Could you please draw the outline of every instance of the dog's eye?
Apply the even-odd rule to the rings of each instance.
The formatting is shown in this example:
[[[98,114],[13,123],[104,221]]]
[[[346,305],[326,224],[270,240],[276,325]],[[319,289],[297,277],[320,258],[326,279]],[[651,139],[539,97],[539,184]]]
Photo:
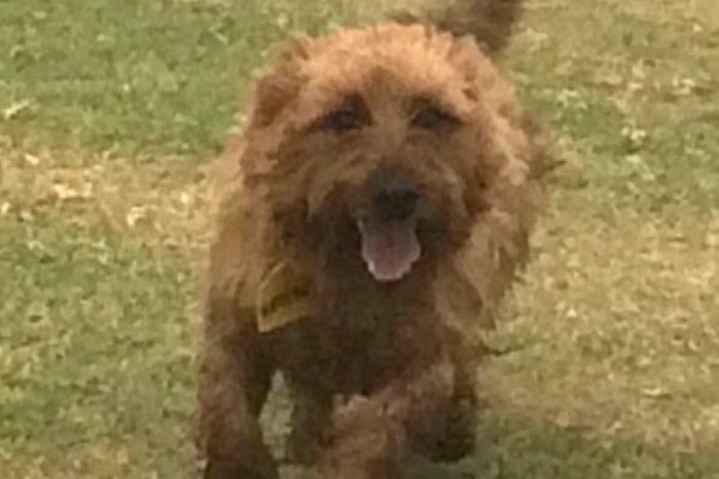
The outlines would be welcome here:
[[[336,133],[340,133],[358,129],[362,127],[364,123],[364,118],[357,111],[349,109],[339,110],[326,115],[322,120],[321,125],[322,129]]]
[[[370,123],[371,115],[363,99],[360,94],[347,94],[337,106],[327,114],[319,118],[313,126],[317,129],[338,134],[360,129],[366,126]]]
[[[411,126],[429,130],[445,130],[453,128],[459,124],[459,120],[453,115],[435,106],[428,105],[422,107],[412,119],[411,122]]]

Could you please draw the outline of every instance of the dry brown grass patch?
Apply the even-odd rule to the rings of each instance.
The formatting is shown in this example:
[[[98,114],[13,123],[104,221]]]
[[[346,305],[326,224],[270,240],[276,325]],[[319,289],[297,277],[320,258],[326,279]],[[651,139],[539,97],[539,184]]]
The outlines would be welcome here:
[[[203,168],[197,168],[195,173],[180,159],[171,157],[157,158],[144,162],[105,158],[99,155],[88,158],[81,153],[65,152],[51,152],[31,153],[5,149],[0,151],[0,216],[15,215],[30,217],[37,213],[50,211],[71,224],[89,232],[138,235],[149,242],[190,252],[204,246],[210,218],[207,212],[209,204],[209,190]]]

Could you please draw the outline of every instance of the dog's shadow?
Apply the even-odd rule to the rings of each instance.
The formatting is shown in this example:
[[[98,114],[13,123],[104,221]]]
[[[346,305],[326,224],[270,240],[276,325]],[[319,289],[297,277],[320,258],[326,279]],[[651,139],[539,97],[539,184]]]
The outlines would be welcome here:
[[[403,479],[605,479],[614,477],[690,479],[719,479],[719,460],[712,454],[690,454],[666,450],[636,441],[604,437],[596,431],[568,426],[562,427],[526,412],[522,413],[496,405],[481,413],[477,453],[452,465],[432,463],[418,456],[413,458]],[[281,450],[289,419],[290,403],[281,385],[274,391],[263,420],[267,440],[276,451]],[[308,476],[302,468],[282,467],[282,479],[304,479]]]

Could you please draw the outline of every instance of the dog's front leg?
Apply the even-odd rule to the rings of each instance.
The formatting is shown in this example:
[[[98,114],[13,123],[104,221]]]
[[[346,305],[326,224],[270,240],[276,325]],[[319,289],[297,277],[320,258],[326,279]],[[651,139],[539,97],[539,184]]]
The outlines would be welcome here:
[[[314,463],[325,446],[325,437],[329,424],[332,407],[332,394],[320,385],[309,383],[294,383],[290,381],[290,390],[294,405],[291,422],[291,431],[287,443],[287,459],[292,463],[307,465]]]
[[[432,420],[437,411],[444,409],[451,400],[454,388],[454,373],[450,360],[443,360],[426,369],[406,373],[375,394],[366,398],[354,398],[335,412],[330,446],[326,449],[314,471],[316,478],[367,479],[395,479],[400,476],[402,465],[408,457],[413,434],[417,428],[424,429],[423,425]]]
[[[230,313],[234,308],[223,308],[221,304],[209,304],[209,312],[206,318],[206,345],[202,360],[198,393],[200,422],[200,446],[206,458],[203,478],[208,479],[278,479],[274,461],[263,441],[258,417],[271,385],[272,366],[270,356],[261,341],[261,337],[249,331],[242,331],[243,323],[238,319],[237,312]]]

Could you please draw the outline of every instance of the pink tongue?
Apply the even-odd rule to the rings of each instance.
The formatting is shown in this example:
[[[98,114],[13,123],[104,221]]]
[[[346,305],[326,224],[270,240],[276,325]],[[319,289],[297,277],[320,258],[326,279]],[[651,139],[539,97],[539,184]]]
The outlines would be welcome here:
[[[360,222],[360,230],[362,238],[362,256],[367,264],[369,271],[377,281],[396,281],[400,279],[410,271],[413,264],[419,259],[421,252],[420,246],[415,232],[413,221],[370,221]]]

